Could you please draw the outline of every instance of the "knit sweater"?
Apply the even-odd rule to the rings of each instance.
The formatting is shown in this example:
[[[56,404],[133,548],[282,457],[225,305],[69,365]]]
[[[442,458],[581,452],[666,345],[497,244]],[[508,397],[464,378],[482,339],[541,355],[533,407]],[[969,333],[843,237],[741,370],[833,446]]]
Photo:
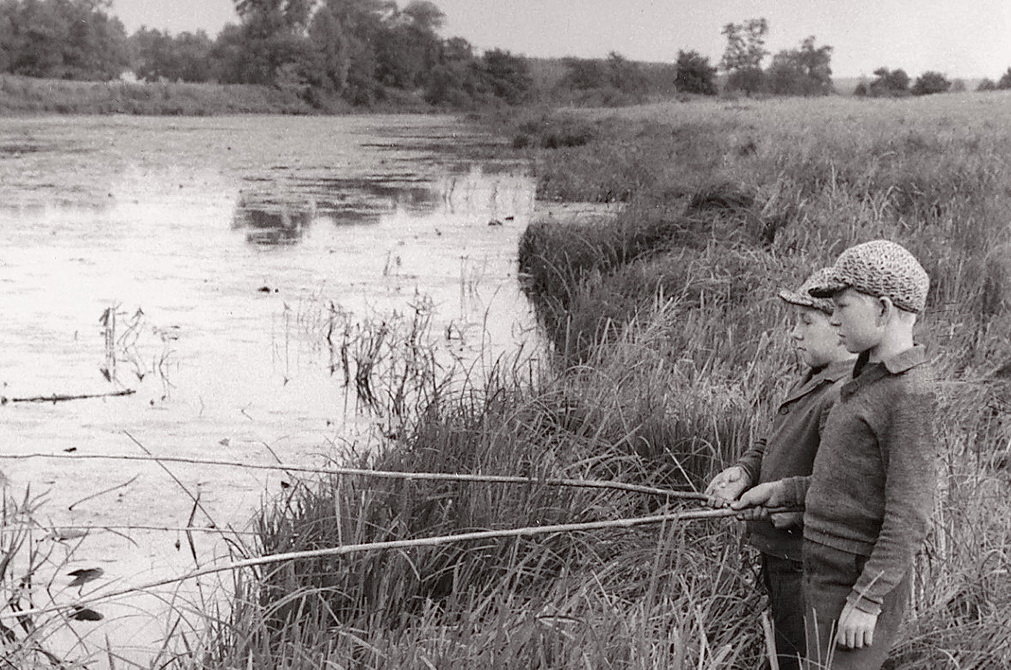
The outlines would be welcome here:
[[[884,597],[900,582],[925,536],[936,484],[934,465],[936,452],[932,421],[934,411],[933,386],[924,348],[918,345],[882,362],[869,365],[866,353],[858,358],[852,378],[841,387],[840,397],[830,413],[811,477],[787,478],[786,504],[805,503],[804,539],[868,558],[860,575],[847,600],[863,611],[877,615]]]
[[[779,406],[767,437],[756,441],[740,458],[736,464],[744,469],[753,485],[780,480],[789,477],[810,475],[829,411],[839,396],[839,387],[852,371],[853,363],[851,359],[833,363],[818,369],[810,369],[789,391]],[[803,538],[802,525],[778,529],[768,520],[748,521],[748,539],[750,544],[763,553],[797,561],[801,560]]]

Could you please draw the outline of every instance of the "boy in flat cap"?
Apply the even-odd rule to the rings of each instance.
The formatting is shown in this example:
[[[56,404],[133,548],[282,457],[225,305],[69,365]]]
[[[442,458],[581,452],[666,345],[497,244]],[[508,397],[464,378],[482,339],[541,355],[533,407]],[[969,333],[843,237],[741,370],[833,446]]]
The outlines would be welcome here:
[[[767,437],[752,445],[736,463],[713,478],[706,491],[713,506],[727,506],[744,491],[756,485],[794,476],[809,475],[829,411],[838,397],[842,379],[852,370],[854,357],[842,346],[830,319],[833,308],[831,300],[815,298],[809,294],[809,289],[827,281],[830,269],[826,268],[813,273],[796,291],[783,290],[777,295],[791,307],[794,322],[789,336],[807,370],[781,402]],[[799,514],[776,514],[748,521],[748,542],[761,553],[761,575],[769,600],[779,667],[783,670],[796,670],[805,652],[804,609],[802,595],[802,535]]]
[[[832,319],[847,350],[858,355],[851,377],[841,386],[840,397],[829,414],[811,477],[794,477],[754,487],[732,505],[737,508],[805,505],[803,558],[809,668],[877,670],[887,656],[908,600],[913,557],[925,536],[935,488],[932,379],[923,347],[913,343],[913,327],[925,304],[930,279],[915,258],[902,246],[882,239],[850,247],[837,260],[827,280],[809,290],[813,297],[831,296],[835,307]]]

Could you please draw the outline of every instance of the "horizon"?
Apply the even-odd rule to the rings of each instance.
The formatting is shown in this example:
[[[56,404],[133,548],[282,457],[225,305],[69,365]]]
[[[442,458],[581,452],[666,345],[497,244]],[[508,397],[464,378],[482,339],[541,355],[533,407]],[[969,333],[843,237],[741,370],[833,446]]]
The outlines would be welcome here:
[[[1011,4],[1002,0],[980,0],[969,13],[948,0],[893,0],[873,13],[858,14],[850,7],[822,6],[803,0],[759,0],[630,0],[620,6],[609,0],[515,0],[507,6],[476,0],[435,0],[447,18],[439,35],[463,37],[480,50],[498,48],[531,58],[605,58],[611,50],[637,62],[673,63],[679,50],[697,51],[717,65],[726,45],[721,26],[763,16],[771,25],[765,47],[772,53],[797,47],[806,36],[815,35],[817,45],[832,45],[833,77],[844,79],[871,78],[878,67],[901,68],[914,77],[926,71],[938,71],[953,79],[997,78],[1011,66]],[[228,22],[239,22],[232,0],[113,0],[110,12],[121,20],[130,35],[142,26],[176,33],[205,30],[213,39]]]

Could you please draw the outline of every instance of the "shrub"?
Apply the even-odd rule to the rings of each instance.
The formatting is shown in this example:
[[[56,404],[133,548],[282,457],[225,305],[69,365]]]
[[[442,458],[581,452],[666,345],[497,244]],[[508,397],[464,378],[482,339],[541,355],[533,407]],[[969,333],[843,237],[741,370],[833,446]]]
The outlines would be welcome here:
[[[947,92],[951,87],[951,83],[939,72],[928,71],[919,76],[911,90],[912,95],[927,95]]]

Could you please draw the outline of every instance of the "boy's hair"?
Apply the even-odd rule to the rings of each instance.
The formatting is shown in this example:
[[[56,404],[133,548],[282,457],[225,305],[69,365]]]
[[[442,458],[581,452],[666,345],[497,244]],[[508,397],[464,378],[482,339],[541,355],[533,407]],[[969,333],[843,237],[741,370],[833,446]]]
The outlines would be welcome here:
[[[888,240],[874,240],[850,247],[839,256],[827,277],[809,290],[812,297],[827,298],[847,288],[878,298],[888,297],[897,308],[916,314],[922,312],[925,306],[930,280],[925,270],[911,253],[899,244]]]
[[[822,268],[811,274],[796,291],[783,289],[778,292],[778,296],[784,301],[790,304],[815,309],[828,315],[832,314],[834,307],[830,299],[812,297],[810,289],[819,286],[830,279],[832,268]]]

